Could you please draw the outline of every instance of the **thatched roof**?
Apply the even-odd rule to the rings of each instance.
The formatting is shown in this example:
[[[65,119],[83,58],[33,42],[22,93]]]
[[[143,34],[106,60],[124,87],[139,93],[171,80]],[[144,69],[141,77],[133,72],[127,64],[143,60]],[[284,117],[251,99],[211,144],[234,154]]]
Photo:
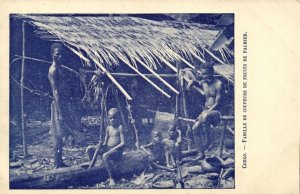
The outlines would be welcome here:
[[[137,62],[136,58],[141,60],[150,67],[157,69],[157,65],[161,65],[161,59],[163,58],[170,62],[180,61],[179,55],[193,64],[194,54],[204,59],[204,52],[202,48],[210,46],[216,38],[219,30],[209,30],[201,29],[201,25],[197,24],[187,24],[180,26],[171,22],[159,22],[133,17],[93,17],[71,16],[62,16],[22,15],[22,17],[28,18],[32,24],[39,28],[38,33],[41,38],[60,41],[64,43],[73,51],[87,59],[85,61],[88,65],[91,59],[99,61],[101,64],[114,65],[120,64],[120,58],[124,59],[136,66]]]
[[[214,68],[215,72],[219,74],[226,79],[232,83],[234,83],[234,66],[232,65],[218,65],[214,66]]]
[[[176,72],[178,72],[174,64],[177,60],[183,62],[193,69],[196,61],[205,61],[205,53],[211,53],[206,49],[210,47],[217,37],[219,30],[204,29],[203,25],[188,23],[179,23],[167,21],[154,21],[136,17],[122,16],[105,17],[83,16],[26,15],[17,15],[16,17],[28,20],[28,22],[37,27],[36,33],[42,38],[48,40],[61,42],[84,61],[85,65],[91,66],[93,63],[98,68],[105,72],[115,85],[120,89],[127,99],[132,99],[129,95],[107,70],[105,66],[109,66],[125,64],[140,75],[159,91],[168,97],[171,97],[150,80],[145,77],[139,70],[139,64],[147,69],[158,78],[174,92],[178,94],[178,91],[162,79],[155,72],[160,66],[166,65]],[[233,54],[226,46],[219,50],[223,59]]]

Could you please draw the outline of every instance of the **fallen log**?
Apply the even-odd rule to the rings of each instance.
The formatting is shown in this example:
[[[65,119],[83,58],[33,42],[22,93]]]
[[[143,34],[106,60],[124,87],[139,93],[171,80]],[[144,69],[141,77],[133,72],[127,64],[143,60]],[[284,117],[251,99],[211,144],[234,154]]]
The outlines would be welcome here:
[[[99,160],[93,168],[87,169],[80,166],[75,166],[57,169],[49,170],[51,171],[40,172],[32,174],[28,174],[19,176],[14,176],[10,177],[10,189],[61,189],[73,187],[82,186],[94,185],[107,180],[108,176],[106,169],[102,160]],[[149,166],[149,162],[147,156],[144,152],[140,151],[130,151],[132,152],[125,153],[120,161],[116,163],[116,166],[114,174],[117,179],[124,178],[130,178],[134,175],[137,175],[146,170]]]

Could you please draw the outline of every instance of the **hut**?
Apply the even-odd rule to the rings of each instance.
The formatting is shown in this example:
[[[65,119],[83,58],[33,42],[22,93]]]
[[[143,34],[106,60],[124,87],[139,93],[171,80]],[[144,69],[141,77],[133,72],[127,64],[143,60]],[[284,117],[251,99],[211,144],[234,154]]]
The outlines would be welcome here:
[[[13,15],[13,18],[20,19],[28,24],[34,26],[36,36],[44,40],[63,43],[73,54],[79,58],[81,66],[94,70],[98,69],[106,74],[108,78],[114,85],[122,95],[121,100],[128,102],[138,100],[133,98],[132,94],[127,86],[133,84],[119,77],[134,77],[143,82],[142,86],[149,86],[153,89],[142,87],[144,94],[152,95],[151,93],[162,96],[160,103],[157,97],[157,101],[156,105],[162,105],[164,101],[169,102],[168,99],[173,99],[174,103],[175,96],[179,95],[179,89],[176,84],[175,80],[177,75],[181,69],[188,68],[195,69],[195,64],[204,63],[211,60],[215,61],[215,72],[233,85],[234,81],[233,51],[228,47],[229,43],[218,46],[218,51],[209,49],[214,43],[224,29],[213,25],[203,24],[173,20],[156,21],[134,15],[43,15],[30,14],[26,15]],[[30,53],[26,51],[26,56],[19,56],[22,58],[30,57]],[[146,95],[140,101],[146,102]],[[136,98],[141,95],[135,95]]]
[[[175,106],[182,91],[176,81],[181,71],[186,68],[197,69],[196,64],[214,61],[215,74],[228,82],[227,88],[233,95],[234,74],[234,51],[230,45],[233,39],[230,39],[216,48],[210,49],[215,42],[225,29],[214,25],[194,23],[181,20],[164,20],[154,21],[145,16],[133,15],[58,15],[25,14],[27,15],[12,15],[12,18],[22,22],[23,41],[22,54],[11,58],[12,62],[18,59],[22,60],[22,69],[23,75],[20,80],[23,89],[24,85],[24,66],[27,60],[33,60],[45,63],[49,62],[32,56],[34,50],[28,48],[32,45],[26,45],[26,26],[30,25],[35,32],[34,36],[46,41],[63,43],[77,59],[86,72],[93,74],[97,71],[103,72],[106,76],[107,81],[113,85],[118,93],[115,101],[120,107],[137,101],[147,109],[151,106],[146,102],[151,102],[157,106],[151,109],[165,111],[162,108],[164,104],[168,107],[166,110],[173,113],[179,110],[169,109]],[[21,107],[23,139],[26,139],[24,120],[25,110]],[[132,90],[133,79],[141,86],[137,89],[139,94],[135,94]],[[83,78],[74,66],[68,66],[68,70]],[[192,94],[189,100],[192,104],[198,100]],[[26,142],[23,141],[24,152],[26,156]],[[125,113],[124,118],[131,115],[130,111]],[[233,96],[231,98],[227,103],[233,103]],[[138,140],[138,134],[134,133],[135,139]],[[25,92],[21,91],[21,99]],[[132,116],[139,115],[140,111]],[[41,93],[45,96],[49,94]],[[152,95],[152,99],[147,97]]]

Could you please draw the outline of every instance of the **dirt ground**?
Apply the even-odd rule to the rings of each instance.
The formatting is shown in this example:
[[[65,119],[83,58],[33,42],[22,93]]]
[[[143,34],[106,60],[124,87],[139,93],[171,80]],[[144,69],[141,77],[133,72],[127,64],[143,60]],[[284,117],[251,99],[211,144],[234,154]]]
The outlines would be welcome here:
[[[53,146],[51,137],[48,133],[49,127],[49,121],[41,122],[43,121],[30,120],[27,124],[28,131],[31,135],[30,141],[28,143],[28,151],[29,155],[25,158],[22,152],[22,145],[17,141],[11,144],[10,176],[17,176],[23,174],[30,174],[49,170],[53,168]],[[70,166],[83,164],[89,161],[85,151],[87,146],[98,142],[99,135],[97,124],[100,118],[90,117],[82,120],[83,127],[79,130],[75,130],[75,143],[73,146],[70,141],[66,141],[63,150],[63,159],[66,164]],[[146,169],[142,174],[133,176],[132,179],[124,179],[118,180],[116,185],[112,188],[136,189],[143,188],[180,188],[179,179],[179,173],[174,173],[150,169]],[[194,173],[183,173],[184,188],[234,188],[234,174],[224,179],[220,178],[220,173],[192,172]],[[215,156],[217,152],[217,147],[219,143],[220,133],[220,128],[214,128],[213,137],[215,140],[206,152],[206,157]],[[233,142],[227,141],[233,138],[229,136],[225,142],[225,147],[223,157],[224,161],[229,160],[234,160]],[[187,161],[181,164],[181,172],[194,166],[198,166],[202,162],[194,159],[198,156],[194,155],[184,159]],[[78,188],[95,188],[93,189],[111,188],[106,180],[93,186],[82,186]],[[130,150],[128,147],[125,152]],[[185,142],[182,146],[185,147]],[[69,188],[73,188],[71,185]]]

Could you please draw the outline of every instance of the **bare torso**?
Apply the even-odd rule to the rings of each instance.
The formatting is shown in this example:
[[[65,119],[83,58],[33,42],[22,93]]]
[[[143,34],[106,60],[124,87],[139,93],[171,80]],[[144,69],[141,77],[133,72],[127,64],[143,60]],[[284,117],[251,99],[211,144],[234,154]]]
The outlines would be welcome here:
[[[205,104],[205,108],[208,109],[214,105],[215,104],[216,96],[218,92],[218,90],[221,84],[221,81],[217,79],[216,79],[211,83],[207,83],[206,81],[203,85],[203,88],[206,99]]]
[[[51,65],[49,69],[48,77],[50,82],[54,81],[55,83],[56,88],[60,97],[66,100],[70,100],[72,96],[71,94],[71,90],[72,90],[70,85],[73,80],[70,80],[69,76],[69,72],[68,72],[64,69],[61,67],[57,67],[53,65]],[[54,89],[53,87],[52,89]]]
[[[120,132],[120,131],[119,127],[108,126],[107,128],[108,136],[109,137],[107,141],[107,146],[110,147],[114,147],[121,143]]]

